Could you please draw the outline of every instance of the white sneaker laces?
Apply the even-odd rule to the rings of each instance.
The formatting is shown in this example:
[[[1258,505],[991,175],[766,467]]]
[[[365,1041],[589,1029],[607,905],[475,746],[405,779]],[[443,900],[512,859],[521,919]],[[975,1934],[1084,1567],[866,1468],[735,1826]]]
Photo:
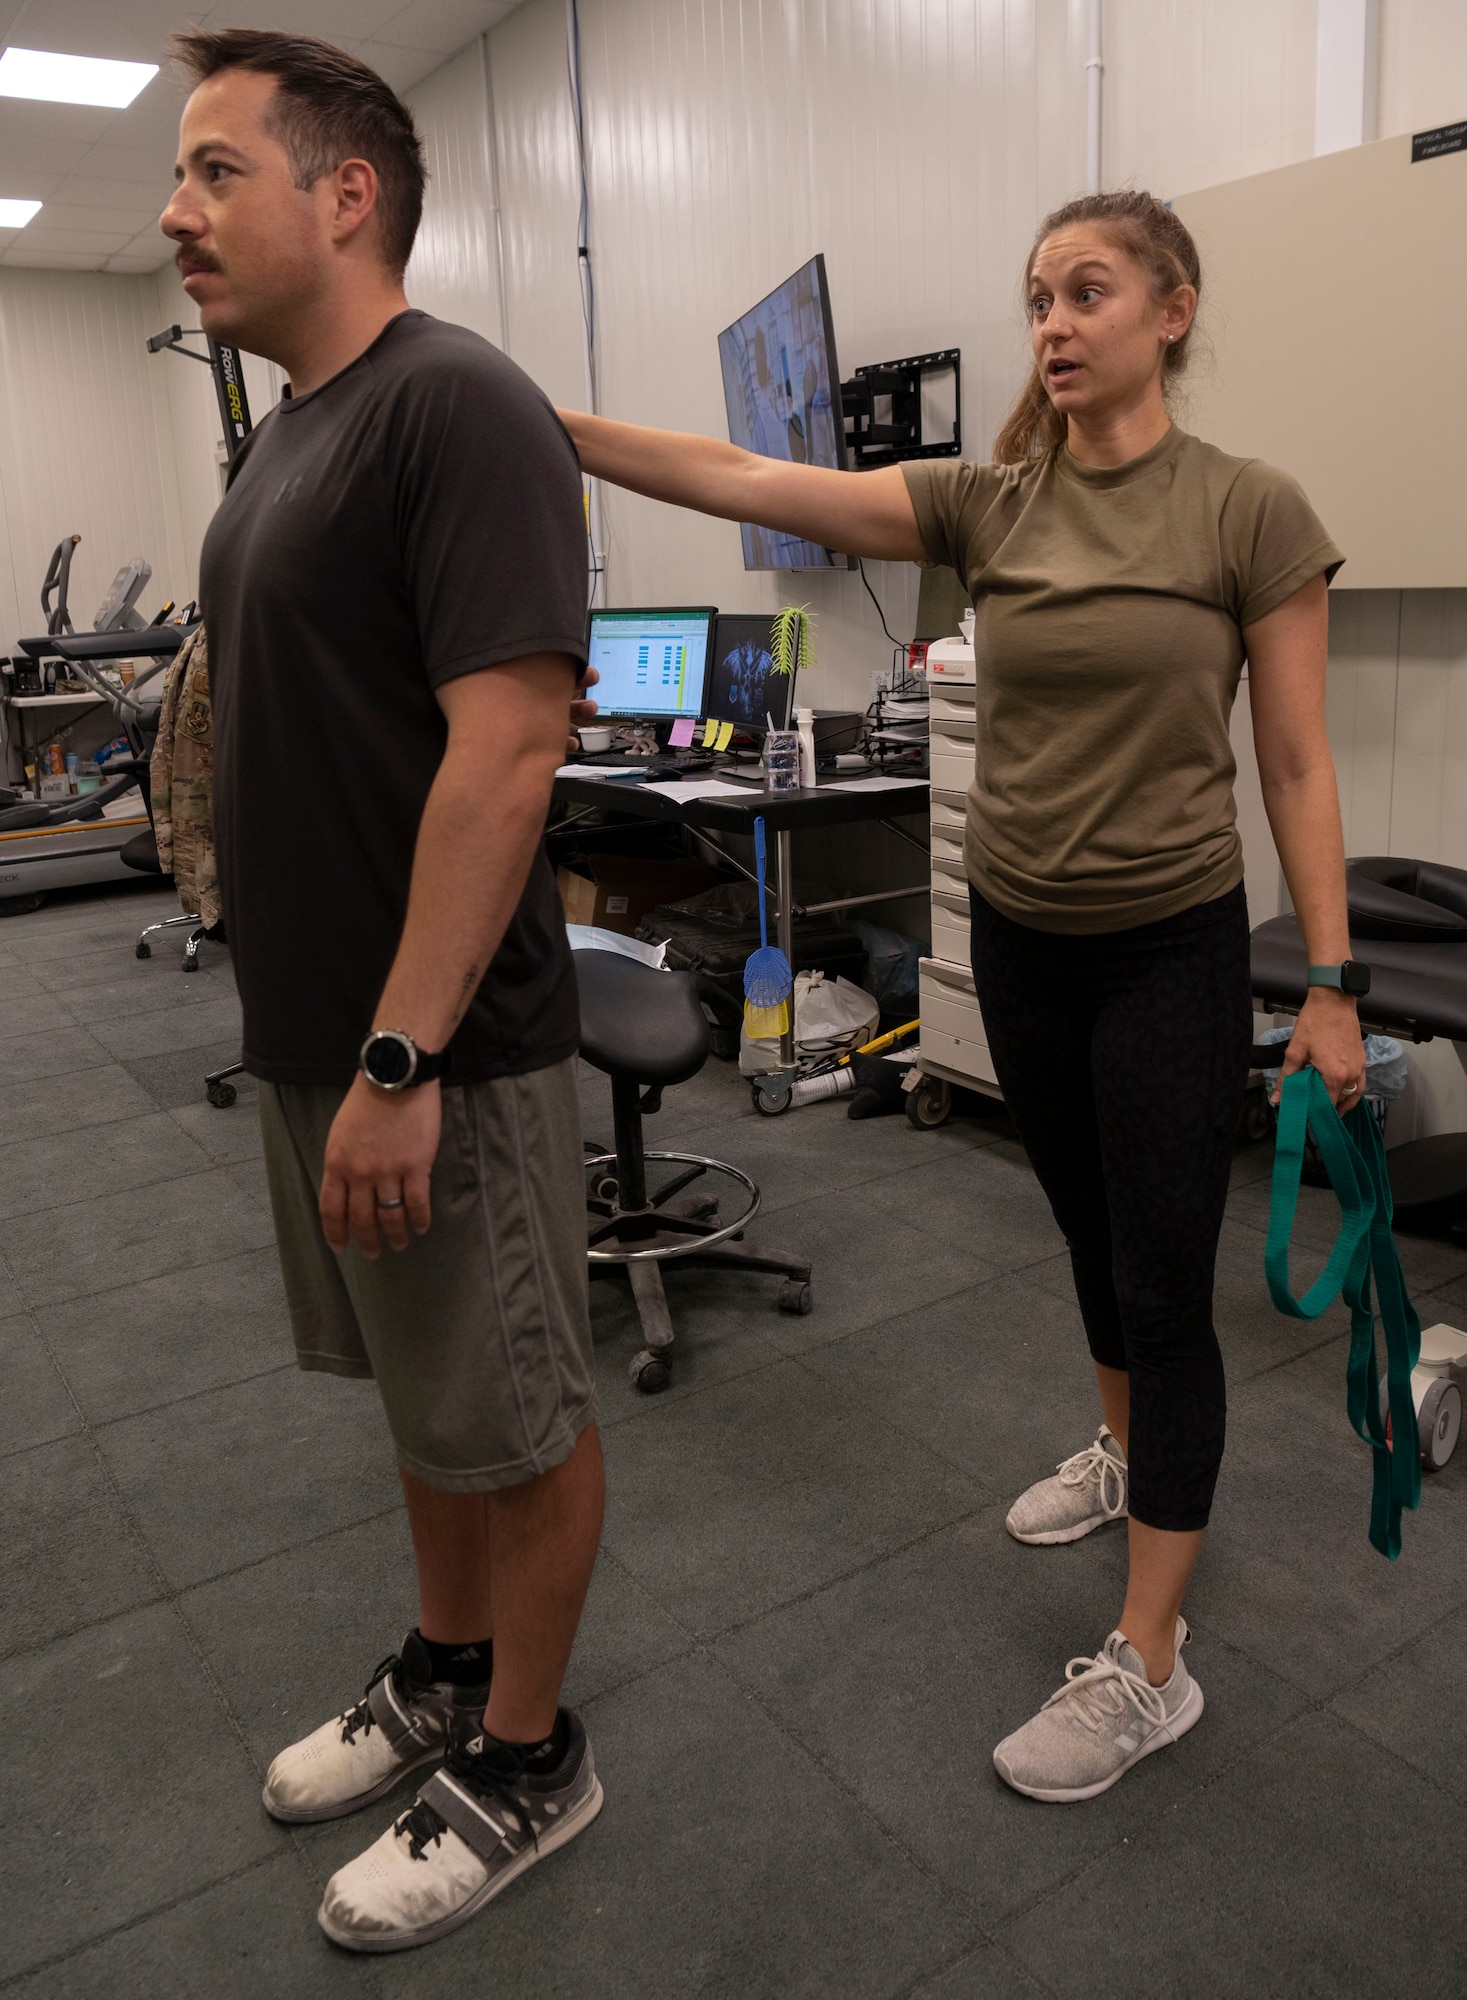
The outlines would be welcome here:
[[[1061,1485],[1079,1487],[1093,1480],[1099,1485],[1101,1505],[1107,1514],[1117,1515],[1126,1502],[1126,1465],[1106,1451],[1103,1439],[1098,1438],[1095,1443],[1060,1464],[1057,1469]]]
[[[1083,1726],[1096,1733],[1122,1716],[1128,1699],[1153,1726],[1163,1725],[1168,1717],[1162,1691],[1152,1686],[1144,1676],[1126,1668],[1106,1653],[1095,1657],[1075,1657],[1066,1666],[1066,1684],[1044,1703],[1045,1709],[1066,1701]]]

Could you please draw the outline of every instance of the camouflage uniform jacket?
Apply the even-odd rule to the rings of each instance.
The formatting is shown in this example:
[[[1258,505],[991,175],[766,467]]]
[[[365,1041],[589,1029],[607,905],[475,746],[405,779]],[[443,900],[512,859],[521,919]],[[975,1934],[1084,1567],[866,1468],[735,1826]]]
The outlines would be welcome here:
[[[165,679],[158,733],[151,758],[151,806],[159,860],[165,872],[172,872],[184,911],[198,914],[209,928],[219,923],[222,913],[213,834],[212,793],[212,717],[205,632],[201,628],[182,646]]]

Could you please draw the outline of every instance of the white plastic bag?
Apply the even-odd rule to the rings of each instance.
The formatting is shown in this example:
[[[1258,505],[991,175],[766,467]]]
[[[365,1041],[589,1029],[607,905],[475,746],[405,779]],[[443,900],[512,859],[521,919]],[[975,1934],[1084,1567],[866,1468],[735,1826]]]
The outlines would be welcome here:
[[[879,1021],[879,1006],[871,994],[841,976],[831,980],[818,970],[797,973],[793,993],[796,1059],[805,1061],[859,1047],[875,1035]],[[751,1039],[741,1029],[739,1067],[745,1075],[763,1074],[780,1066],[779,1040],[774,1037]]]
[[[603,950],[638,960],[657,969],[665,969],[666,943],[652,944],[633,937],[598,927],[567,924],[565,928],[572,951],[587,950]]]

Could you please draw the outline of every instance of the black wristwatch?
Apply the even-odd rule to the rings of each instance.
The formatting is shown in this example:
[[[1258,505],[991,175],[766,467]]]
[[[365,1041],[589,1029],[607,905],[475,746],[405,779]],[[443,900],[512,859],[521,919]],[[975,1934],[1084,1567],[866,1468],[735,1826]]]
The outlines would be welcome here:
[[[382,1091],[395,1092],[444,1077],[451,1065],[448,1049],[434,1055],[420,1051],[410,1035],[400,1030],[380,1029],[369,1034],[360,1049],[359,1066],[369,1082]]]
[[[1312,965],[1308,967],[1307,985],[1334,988],[1354,997],[1363,997],[1370,992],[1371,974],[1369,966],[1359,961],[1347,960],[1337,965]]]

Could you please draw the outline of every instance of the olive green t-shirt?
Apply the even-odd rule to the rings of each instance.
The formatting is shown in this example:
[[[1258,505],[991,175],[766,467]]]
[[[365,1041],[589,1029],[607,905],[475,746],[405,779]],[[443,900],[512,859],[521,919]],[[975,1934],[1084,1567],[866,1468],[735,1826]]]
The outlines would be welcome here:
[[[928,557],[956,568],[976,606],[976,768],[968,799],[964,857],[968,876],[984,897],[1017,921],[1048,932],[1092,933],[1138,927],[1229,892],[1244,874],[1234,805],[1230,715],[1245,654],[1242,628],[1272,612],[1321,571],[1330,579],[1343,560],[1295,480],[1259,461],[1232,457],[1174,427],[1156,447],[1121,467],[1089,468],[1064,451],[1018,466],[923,460],[903,467]]]

